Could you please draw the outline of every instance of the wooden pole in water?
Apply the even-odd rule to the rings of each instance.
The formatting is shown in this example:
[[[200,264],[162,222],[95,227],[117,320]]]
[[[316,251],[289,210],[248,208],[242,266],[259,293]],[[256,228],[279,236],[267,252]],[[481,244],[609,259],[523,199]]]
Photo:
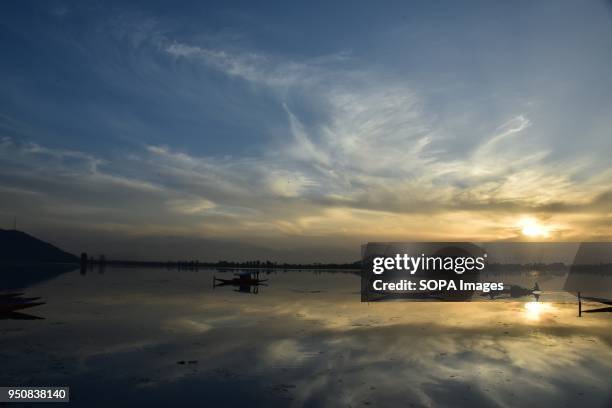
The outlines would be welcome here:
[[[578,302],[579,312],[579,316],[577,317],[581,317],[582,315],[582,310],[581,299],[581,295],[579,291],[578,294]]]

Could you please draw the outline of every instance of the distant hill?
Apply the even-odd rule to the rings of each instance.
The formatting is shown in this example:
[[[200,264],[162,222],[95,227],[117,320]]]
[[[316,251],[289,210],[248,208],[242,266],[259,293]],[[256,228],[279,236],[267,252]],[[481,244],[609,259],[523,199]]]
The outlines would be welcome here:
[[[79,262],[79,258],[56,247],[50,244],[21,231],[0,229],[0,264],[33,263],[75,263]]]

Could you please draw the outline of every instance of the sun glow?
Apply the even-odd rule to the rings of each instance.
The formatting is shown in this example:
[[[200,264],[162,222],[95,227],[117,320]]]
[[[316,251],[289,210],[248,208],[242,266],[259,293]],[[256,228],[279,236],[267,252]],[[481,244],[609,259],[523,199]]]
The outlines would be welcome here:
[[[539,320],[542,314],[546,312],[551,310],[551,305],[547,303],[535,302],[527,302],[524,306],[526,313],[527,318],[530,320]]]
[[[539,223],[537,219],[531,218],[525,218],[520,221],[519,226],[521,229],[522,236],[523,235],[530,238],[548,238],[550,235],[550,228],[546,226]]]

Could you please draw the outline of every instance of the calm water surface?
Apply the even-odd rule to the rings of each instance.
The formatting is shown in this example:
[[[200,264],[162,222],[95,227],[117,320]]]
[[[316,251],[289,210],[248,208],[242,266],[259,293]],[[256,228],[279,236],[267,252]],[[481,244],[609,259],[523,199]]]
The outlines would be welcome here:
[[[228,278],[232,274],[211,270],[188,271],[108,268],[102,274],[92,270],[83,276],[76,270],[30,286],[25,291],[28,296],[41,296],[48,304],[25,311],[45,320],[0,320],[0,385],[70,385],[72,406],[116,406],[129,405],[168,406],[178,403],[202,406],[416,406],[493,406],[612,407],[612,313],[591,314],[578,319],[575,304],[475,303],[359,303],[359,276],[349,273],[279,272],[268,275],[268,287],[261,287],[256,295],[231,286],[212,288],[213,275]]]

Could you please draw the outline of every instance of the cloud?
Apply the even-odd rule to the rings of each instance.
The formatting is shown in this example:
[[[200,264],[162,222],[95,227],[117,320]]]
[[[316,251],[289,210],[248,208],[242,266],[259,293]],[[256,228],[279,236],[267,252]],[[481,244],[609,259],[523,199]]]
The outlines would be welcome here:
[[[203,213],[215,208],[216,206],[212,201],[201,198],[197,199],[188,200],[184,199],[177,199],[169,200],[167,204],[171,210],[177,212],[181,214],[191,215],[201,213]]]
[[[132,48],[207,72],[212,70],[271,98],[282,114],[273,125],[284,130],[280,137],[267,139],[257,148],[230,158],[221,155],[194,153],[189,147],[166,136],[165,144],[141,141],[131,151],[91,153],[1,137],[0,156],[3,162],[0,189],[9,196],[0,207],[7,214],[19,207],[43,217],[90,228],[121,229],[132,233],[181,234],[249,238],[263,235],[272,242],[303,237],[315,237],[332,242],[338,237],[350,237],[352,243],[370,239],[499,239],[516,236],[515,222],[527,213],[556,224],[564,237],[589,237],[588,225],[605,216],[612,172],[609,165],[588,157],[559,158],[554,140],[539,138],[538,120],[520,106],[467,127],[467,135],[457,133],[451,124],[459,122],[454,113],[435,109],[424,90],[410,80],[396,75],[383,75],[374,68],[368,69],[345,53],[296,59],[259,51],[176,41],[149,19],[132,31],[118,23],[118,35],[129,37]],[[22,197],[29,193],[45,197],[27,201]],[[154,72],[167,67],[161,64],[147,67]],[[597,230],[598,238],[610,232],[604,227]],[[74,208],[60,215],[57,208]],[[178,73],[168,68],[167,77]]]
[[[162,46],[165,52],[172,57],[190,59],[199,61],[232,77],[239,78],[254,83],[274,87],[284,88],[298,84],[304,86],[312,84],[315,76],[322,73],[316,66],[305,63],[275,60],[269,56],[259,53],[233,53],[226,51],[173,42],[168,45]]]
[[[602,191],[587,191],[576,180],[579,171],[583,171],[581,162],[556,162],[550,158],[553,147],[531,146],[533,136],[527,133],[533,123],[524,112],[517,113],[487,134],[480,131],[479,142],[464,156],[443,146],[453,135],[448,135],[436,122],[436,116],[424,110],[422,98],[404,80],[382,81],[362,71],[333,70],[327,67],[291,62],[258,53],[239,54],[174,43],[164,50],[173,55],[194,59],[232,76],[271,87],[293,87],[304,93],[313,94],[325,108],[327,120],[306,126],[296,113],[285,103],[291,137],[290,142],[280,146],[287,168],[304,170],[309,183],[327,192],[326,197],[342,197],[344,201],[360,201],[360,207],[383,209],[376,202],[382,199],[390,203],[388,210],[410,212],[415,202],[424,202],[429,208],[472,206],[483,208],[522,207],[542,206],[564,195],[569,201],[591,196]],[[409,197],[426,197],[417,201]],[[345,79],[348,71],[350,80]]]

